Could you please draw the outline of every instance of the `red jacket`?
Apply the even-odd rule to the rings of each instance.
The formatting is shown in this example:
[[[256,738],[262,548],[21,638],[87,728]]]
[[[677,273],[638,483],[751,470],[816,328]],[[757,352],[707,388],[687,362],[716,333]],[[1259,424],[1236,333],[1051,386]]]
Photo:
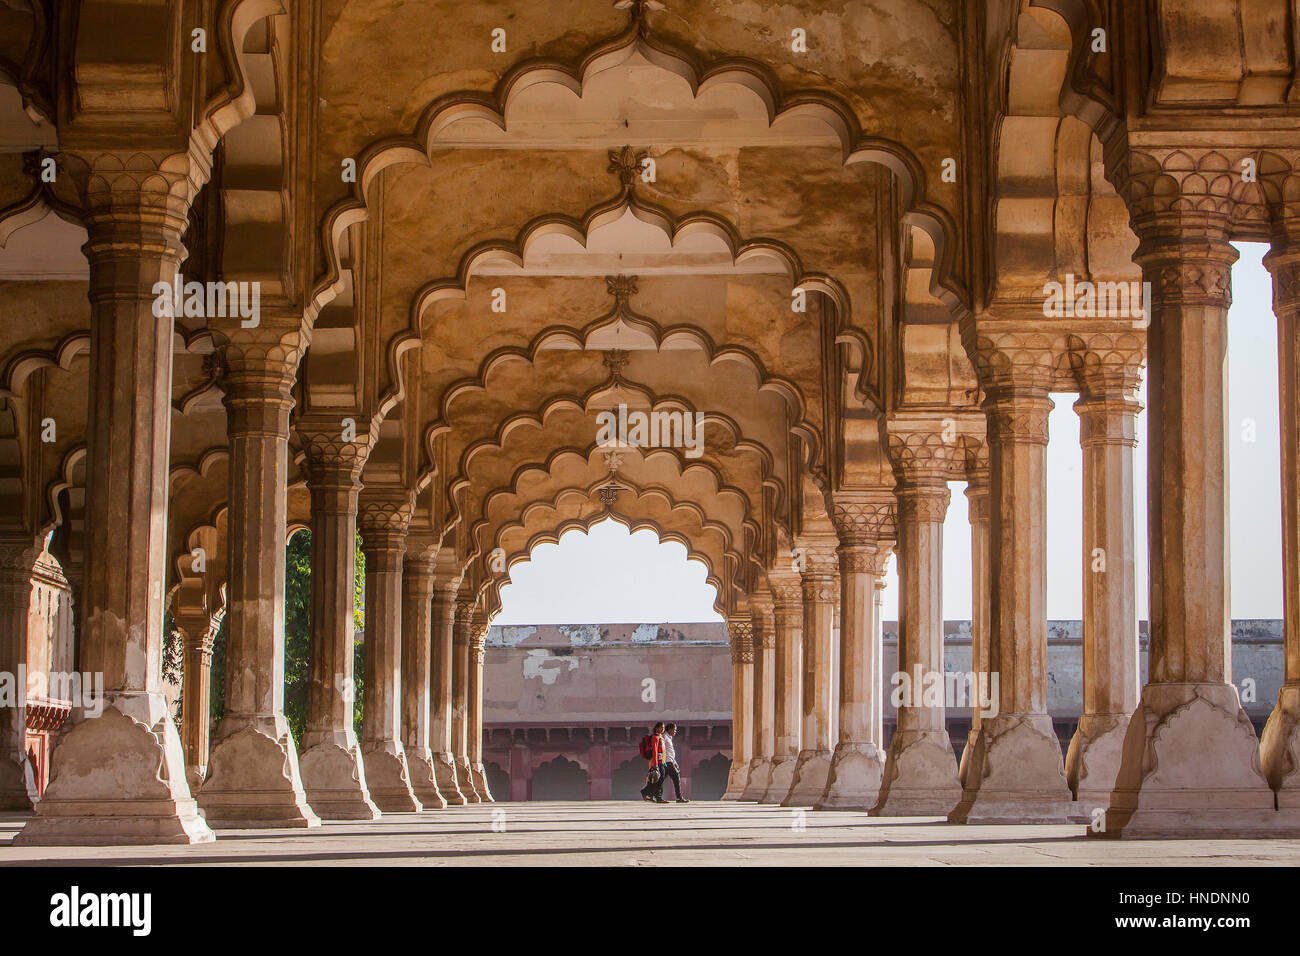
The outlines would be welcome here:
[[[650,734],[652,755],[648,763],[650,768],[653,769],[664,763],[664,753],[662,743],[662,737],[658,734]]]

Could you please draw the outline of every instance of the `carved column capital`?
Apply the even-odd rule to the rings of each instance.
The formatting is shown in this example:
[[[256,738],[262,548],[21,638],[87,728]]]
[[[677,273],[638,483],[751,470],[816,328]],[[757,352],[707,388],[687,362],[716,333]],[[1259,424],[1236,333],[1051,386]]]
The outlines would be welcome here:
[[[986,416],[988,441],[992,444],[1028,444],[1047,445],[1049,437],[1048,428],[1049,415],[1054,406],[1046,390],[1035,387],[1017,387],[990,391],[985,400],[983,406]]]
[[[373,445],[374,436],[365,423],[356,423],[357,432],[354,441],[344,441],[345,425],[341,418],[330,418],[315,415],[298,420],[297,431],[304,453],[303,463],[309,489],[329,489],[359,491],[361,475]]]
[[[730,643],[731,658],[734,663],[752,664],[754,659],[753,648],[754,627],[750,618],[735,617],[727,620]]]
[[[396,570],[406,550],[406,538],[414,507],[414,494],[399,490],[385,490],[379,491],[363,490],[359,500],[358,526],[362,536],[362,549],[366,556],[368,570]]]
[[[835,495],[832,517],[841,545],[869,545],[880,539],[894,537],[896,503],[891,492],[877,497],[854,497]]]

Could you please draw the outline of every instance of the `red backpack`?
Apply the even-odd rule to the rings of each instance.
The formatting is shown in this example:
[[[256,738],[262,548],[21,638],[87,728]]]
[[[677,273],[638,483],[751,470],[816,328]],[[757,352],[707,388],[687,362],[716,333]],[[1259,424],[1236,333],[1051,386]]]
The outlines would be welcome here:
[[[642,758],[648,760],[653,759],[654,755],[654,739],[653,735],[646,735],[641,739],[640,746],[640,753]]]

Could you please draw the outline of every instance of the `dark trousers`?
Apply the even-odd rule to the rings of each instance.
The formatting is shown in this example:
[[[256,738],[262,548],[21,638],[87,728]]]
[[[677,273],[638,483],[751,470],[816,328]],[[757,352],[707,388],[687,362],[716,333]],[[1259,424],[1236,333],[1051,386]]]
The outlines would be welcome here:
[[[670,778],[674,785],[677,799],[681,799],[683,795],[681,788],[681,783],[678,769],[675,763],[670,762],[663,765],[663,774],[659,788],[661,795],[666,788],[666,781]]]
[[[648,783],[642,788],[641,793],[643,797],[649,797],[653,799],[662,799],[662,795],[665,779],[665,775],[664,770],[667,765],[659,765],[657,779],[655,783]]]

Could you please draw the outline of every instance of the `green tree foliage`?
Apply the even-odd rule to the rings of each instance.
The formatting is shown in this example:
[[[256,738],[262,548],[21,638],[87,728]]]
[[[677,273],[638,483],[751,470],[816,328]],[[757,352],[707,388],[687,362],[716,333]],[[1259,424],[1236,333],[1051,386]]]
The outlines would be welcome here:
[[[286,549],[285,615],[285,714],[295,741],[301,742],[305,730],[308,704],[311,621],[311,539],[309,531],[300,531],[291,538]],[[355,698],[354,725],[360,735],[364,679],[362,664],[362,640],[364,624],[364,597],[365,565],[358,534],[356,541],[356,573],[354,581],[354,618],[356,637],[354,663]],[[211,679],[211,717],[215,725],[224,714],[226,658],[226,628],[224,620],[214,640]]]

